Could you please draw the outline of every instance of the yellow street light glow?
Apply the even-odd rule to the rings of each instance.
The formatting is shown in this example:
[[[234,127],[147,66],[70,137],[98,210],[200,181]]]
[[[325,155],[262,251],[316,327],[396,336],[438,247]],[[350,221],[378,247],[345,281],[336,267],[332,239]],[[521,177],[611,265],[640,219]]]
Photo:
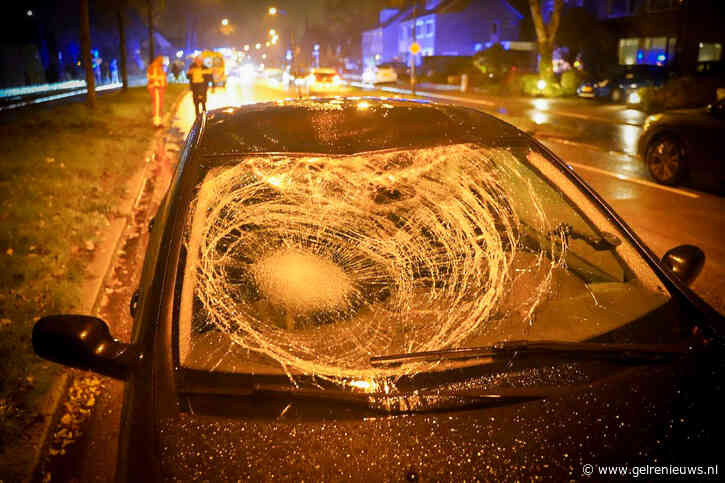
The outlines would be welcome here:
[[[543,79],[539,79],[537,82],[537,88],[538,90],[542,90],[545,89],[547,84],[545,80]]]
[[[275,36],[276,34],[276,33],[275,29],[270,29],[269,31],[269,35],[271,36]]]
[[[265,46],[268,47],[270,46],[270,41],[266,41]]]
[[[357,105],[357,109],[360,110],[367,110],[370,106],[369,102],[368,102],[364,100],[362,101],[360,101]]]
[[[248,45],[250,44],[245,44],[244,46],[244,50],[247,51],[249,51],[250,46]]]
[[[276,7],[269,7],[268,10],[268,14],[271,15],[276,15],[277,13],[278,12]]]
[[[262,59],[266,59],[267,55],[268,54],[263,54],[262,57]]]
[[[258,51],[261,47],[261,43],[256,43],[255,47]]]
[[[221,23],[223,26],[227,26],[229,24],[229,20],[227,18],[223,18],[221,21]]]
[[[272,44],[275,45],[276,45],[278,38],[276,35],[271,41]]]

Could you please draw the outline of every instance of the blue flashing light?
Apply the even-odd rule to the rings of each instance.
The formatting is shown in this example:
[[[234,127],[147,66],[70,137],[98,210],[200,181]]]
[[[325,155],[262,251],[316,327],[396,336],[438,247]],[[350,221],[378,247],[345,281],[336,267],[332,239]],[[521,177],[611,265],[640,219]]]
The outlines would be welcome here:
[[[640,50],[638,50],[636,56],[638,61],[641,61],[643,58],[643,52]]]
[[[479,42],[474,45],[474,51],[477,52],[482,50],[483,48],[483,44]]]
[[[664,54],[659,54],[657,58],[658,61],[660,62],[664,62],[666,59],[666,55]]]

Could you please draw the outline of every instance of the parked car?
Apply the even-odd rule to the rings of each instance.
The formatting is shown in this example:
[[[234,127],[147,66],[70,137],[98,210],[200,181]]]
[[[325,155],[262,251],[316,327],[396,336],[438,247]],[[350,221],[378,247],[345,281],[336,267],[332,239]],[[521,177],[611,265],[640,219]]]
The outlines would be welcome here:
[[[395,83],[398,79],[398,75],[392,64],[382,64],[380,65],[366,69],[362,76],[363,82],[371,84],[386,83]]]
[[[646,120],[638,144],[638,151],[653,178],[660,183],[668,185],[676,185],[689,178],[697,183],[720,189],[725,188],[725,171],[722,166],[725,161],[725,149],[722,138],[725,131],[725,99],[722,99],[706,108],[674,110],[649,116]]]
[[[357,479],[362,481],[578,479],[607,465],[715,465],[720,463],[724,368],[721,335],[724,319],[686,287],[701,270],[705,256],[694,246],[675,247],[660,261],[569,166],[530,136],[492,116],[467,108],[393,99],[337,98],[268,103],[210,111],[194,123],[168,191],[153,221],[138,294],[132,307],[135,323],[130,342],[115,340],[103,320],[83,315],[46,316],[33,326],[34,351],[50,360],[126,380],[117,474],[120,481],[293,479],[311,481]]]
[[[639,96],[638,89],[645,87],[661,87],[669,76],[669,70],[662,67],[643,65],[623,66],[613,70],[605,78],[598,81],[590,81],[582,83],[577,89],[577,96],[585,98],[593,98],[606,99],[616,103],[640,104],[641,100]]]
[[[343,92],[349,89],[349,85],[344,81],[334,68],[312,68],[306,79],[306,85],[310,94],[327,94],[339,92]]]

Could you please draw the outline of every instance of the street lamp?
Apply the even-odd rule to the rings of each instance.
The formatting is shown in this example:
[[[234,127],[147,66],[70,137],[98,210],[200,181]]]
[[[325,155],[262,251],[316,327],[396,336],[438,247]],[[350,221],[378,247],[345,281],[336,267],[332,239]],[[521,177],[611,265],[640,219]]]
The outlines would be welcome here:
[[[244,50],[247,51],[249,51],[250,47],[249,44],[245,44],[244,46]]]
[[[261,47],[261,43],[256,43],[255,46],[255,47],[258,51]]]
[[[33,16],[33,11],[31,10],[27,10],[26,14],[30,17],[31,16]]]
[[[224,18],[221,20],[221,24],[224,26],[226,26],[230,23],[229,22],[228,18]]]
[[[278,12],[277,8],[275,7],[269,7],[268,10],[268,14],[273,16],[277,14]]]
[[[265,44],[266,47],[269,47],[270,45],[270,41],[266,41]]]
[[[270,29],[269,31],[269,35],[273,37],[276,36],[276,32],[275,29]]]

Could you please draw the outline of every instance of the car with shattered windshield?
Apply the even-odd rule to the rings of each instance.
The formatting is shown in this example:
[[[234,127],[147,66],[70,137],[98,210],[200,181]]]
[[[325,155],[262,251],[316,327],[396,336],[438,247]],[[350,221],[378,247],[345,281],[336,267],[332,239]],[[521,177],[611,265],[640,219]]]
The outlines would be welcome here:
[[[659,261],[623,221],[565,164],[530,136],[489,115],[466,108],[395,99],[337,98],[287,101],[215,110],[198,119],[189,135],[170,187],[153,221],[138,299],[134,301],[135,326],[130,342],[114,340],[103,320],[83,315],[52,315],[37,321],[32,338],[36,352],[48,359],[125,380],[126,386],[117,474],[120,481],[185,479],[402,480],[514,480],[524,478],[579,478],[595,465],[717,464],[722,415],[722,317],[686,287],[704,265],[704,254],[694,246],[675,247]]]

